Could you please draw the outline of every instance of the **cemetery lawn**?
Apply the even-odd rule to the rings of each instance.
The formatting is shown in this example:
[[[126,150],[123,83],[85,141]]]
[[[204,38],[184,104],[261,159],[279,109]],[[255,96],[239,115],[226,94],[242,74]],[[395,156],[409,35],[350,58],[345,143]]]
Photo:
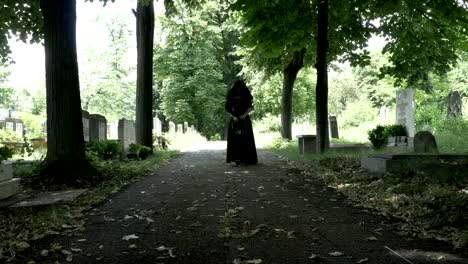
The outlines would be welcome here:
[[[368,173],[360,168],[360,157],[370,153],[327,153],[323,155],[311,155],[304,157],[298,156],[297,142],[293,141],[289,143],[279,143],[269,147],[271,151],[288,160],[289,165],[303,175],[306,181],[316,178],[321,179],[328,185],[347,196],[355,206],[360,207],[377,214],[382,215],[390,219],[398,229],[400,234],[407,237],[414,237],[434,239],[451,243],[455,250],[462,251],[466,254],[468,250],[468,216],[466,212],[468,205],[468,176],[461,179],[453,179],[448,175],[433,175],[414,173],[375,175]]]
[[[100,177],[91,188],[87,183],[83,188],[88,188],[88,191],[71,203],[64,205],[54,205],[41,207],[9,208],[0,208],[0,260],[5,259],[13,259],[18,251],[26,250],[30,245],[31,242],[45,237],[49,235],[65,235],[84,230],[83,226],[85,222],[84,213],[88,210],[104,201],[107,197],[117,192],[123,187],[135,181],[152,173],[156,170],[169,159],[178,153],[175,151],[157,151],[156,153],[145,160],[127,160],[121,161],[117,160],[105,161],[97,159],[92,159],[92,163],[100,173]],[[32,166],[24,166],[16,171],[16,176],[21,178],[25,189],[29,191],[47,191],[66,190],[67,187],[54,186],[48,189],[46,184],[42,184],[31,186],[30,178],[32,174]]]

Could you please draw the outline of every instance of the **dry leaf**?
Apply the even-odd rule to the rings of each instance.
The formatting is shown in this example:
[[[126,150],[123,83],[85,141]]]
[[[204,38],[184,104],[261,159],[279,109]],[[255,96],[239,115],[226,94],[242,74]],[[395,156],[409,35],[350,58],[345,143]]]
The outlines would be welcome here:
[[[125,236],[121,239],[128,241],[131,239],[138,239],[139,237],[134,234],[129,235]]]
[[[367,258],[363,258],[365,259],[362,259],[356,262],[356,264],[364,263],[365,262],[369,261],[369,259]]]
[[[337,256],[341,256],[344,254],[342,252],[336,251],[334,252],[330,252],[329,255],[332,256],[339,257]]]
[[[68,255],[66,259],[67,262],[72,262],[73,258],[73,255]]]
[[[49,252],[48,250],[42,250],[40,253],[40,255],[45,257],[48,256]]]
[[[134,249],[138,247],[134,244],[131,244],[128,246],[130,249]]]
[[[319,255],[313,254],[312,253],[310,257],[309,255],[309,259],[314,259],[319,258]]]
[[[64,249],[65,250],[60,251],[63,252],[61,253],[65,255],[69,255],[73,254],[69,251]]]

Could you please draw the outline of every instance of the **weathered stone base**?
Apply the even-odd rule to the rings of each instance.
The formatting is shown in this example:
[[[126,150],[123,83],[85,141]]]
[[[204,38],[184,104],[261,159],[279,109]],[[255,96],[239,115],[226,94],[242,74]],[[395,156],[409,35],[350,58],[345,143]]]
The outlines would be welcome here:
[[[464,164],[468,165],[468,154],[454,154],[410,153],[404,154],[383,154],[366,157],[361,158],[361,168],[366,169],[372,172],[380,173],[393,172],[398,172],[422,170],[432,167],[427,165],[433,165],[440,168],[450,168],[450,164],[458,164],[456,165]]]
[[[20,186],[20,179],[18,178],[13,178],[8,180],[0,182],[0,199],[4,199],[14,195],[20,192],[21,187]]]

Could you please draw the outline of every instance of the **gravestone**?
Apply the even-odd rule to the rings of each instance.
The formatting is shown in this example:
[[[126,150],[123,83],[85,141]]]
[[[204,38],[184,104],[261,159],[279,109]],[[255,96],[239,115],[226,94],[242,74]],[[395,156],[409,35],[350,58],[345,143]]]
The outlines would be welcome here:
[[[169,122],[169,132],[173,133],[176,132],[176,126],[173,122]]]
[[[101,115],[95,114],[90,114],[89,117],[89,139],[92,141],[102,141],[107,139],[107,121],[105,117]]]
[[[381,108],[380,106],[379,113],[379,122],[382,126],[383,125],[386,123],[387,119],[387,108],[386,106],[382,106]]]
[[[447,117],[450,118],[457,118],[462,117],[462,99],[460,93],[457,91],[453,91],[449,93],[448,98],[448,108]]]
[[[183,125],[181,124],[177,124],[177,131],[175,132],[182,133],[183,133]]]
[[[153,118],[153,134],[160,135],[161,135],[162,132],[161,127],[161,121],[157,118]]]
[[[330,116],[329,118],[329,122],[331,138],[335,138],[338,139],[339,137],[338,130],[337,117],[335,116]]]
[[[90,141],[89,130],[89,120],[90,116],[88,111],[82,110],[82,115],[83,131],[83,135],[85,143]]]
[[[413,138],[415,133],[414,122],[414,112],[415,108],[414,101],[414,91],[411,87],[403,90],[397,91],[396,106],[396,124],[400,124],[406,127],[408,134],[408,138]]]
[[[300,155],[316,153],[317,151],[316,135],[299,135],[297,136],[298,140],[299,153]]]
[[[129,145],[136,142],[135,131],[135,124],[133,120],[120,119],[118,125],[118,137],[122,145],[122,153],[125,154],[128,152]]]
[[[188,122],[184,122],[183,125],[183,133],[187,133],[188,131]]]
[[[5,199],[14,195],[20,192],[20,179],[18,178],[13,178],[13,163],[11,162],[2,162],[4,163],[0,163],[0,199]]]
[[[414,151],[417,153],[438,153],[438,150],[435,138],[430,131],[420,131],[415,135],[414,140]]]
[[[107,125],[107,139],[118,139],[118,121],[114,121],[112,122],[108,122]]]

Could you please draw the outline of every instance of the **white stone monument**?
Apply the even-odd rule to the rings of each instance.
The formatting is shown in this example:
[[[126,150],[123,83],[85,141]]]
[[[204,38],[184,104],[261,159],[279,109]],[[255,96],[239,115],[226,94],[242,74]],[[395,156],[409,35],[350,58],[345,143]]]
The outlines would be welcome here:
[[[414,99],[414,91],[411,87],[403,90],[397,91],[396,106],[396,124],[400,124],[406,127],[408,134],[409,139],[413,139],[415,134],[414,119],[415,106]]]
[[[130,144],[131,144],[136,142],[135,123],[131,120],[121,119],[119,120],[118,129],[118,137],[122,145],[122,153],[127,153]]]

